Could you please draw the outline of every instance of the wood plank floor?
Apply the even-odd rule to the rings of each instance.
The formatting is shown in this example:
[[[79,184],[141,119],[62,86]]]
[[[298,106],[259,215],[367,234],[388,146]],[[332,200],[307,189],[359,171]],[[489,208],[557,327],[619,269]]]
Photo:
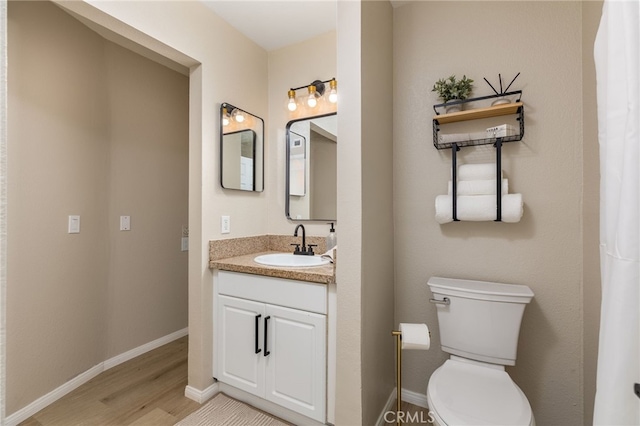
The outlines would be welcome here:
[[[185,397],[184,392],[187,382],[187,368],[188,336],[182,338],[125,362],[102,373],[20,424],[27,426],[113,425],[145,425],[154,426],[173,425],[202,406]]]
[[[201,407],[201,405],[185,397],[184,392],[187,382],[188,335],[182,338],[139,356],[104,372],[29,418],[20,424],[24,426],[94,426],[102,425],[125,426],[172,426],[176,423]],[[428,410],[403,401],[402,412],[412,414],[404,424],[423,423],[428,419]],[[386,416],[393,422],[386,425],[395,425],[395,414]]]

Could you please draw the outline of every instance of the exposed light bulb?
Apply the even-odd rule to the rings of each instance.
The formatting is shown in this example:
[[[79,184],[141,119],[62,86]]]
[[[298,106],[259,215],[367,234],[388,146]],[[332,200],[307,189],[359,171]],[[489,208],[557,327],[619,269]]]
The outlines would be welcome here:
[[[337,88],[337,81],[333,78],[330,82],[330,86],[329,101],[332,103],[336,103],[338,99]]]
[[[332,103],[336,103],[338,99],[337,91],[334,89],[333,88],[330,92],[329,97],[329,101]]]
[[[297,105],[295,97],[295,91],[293,90],[289,90],[288,92],[288,96],[289,100],[287,106],[290,112],[291,111],[292,112],[296,110],[297,109]]]
[[[232,114],[233,118],[236,122],[241,123],[243,122],[245,118],[241,111],[237,109],[236,108]]]
[[[226,108],[223,108],[222,121],[223,126],[225,126],[229,125],[229,114]]]
[[[308,106],[313,108],[317,105],[316,92],[316,88],[313,84],[308,87],[309,95],[307,101]]]

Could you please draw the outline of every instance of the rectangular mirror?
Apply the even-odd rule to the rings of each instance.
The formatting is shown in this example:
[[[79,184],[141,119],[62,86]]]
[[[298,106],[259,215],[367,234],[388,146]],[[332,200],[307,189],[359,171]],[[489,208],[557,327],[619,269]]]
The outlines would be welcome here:
[[[222,188],[229,189],[262,192],[264,188],[264,123],[262,119],[228,103],[222,103],[220,109],[220,132],[221,138],[220,155],[221,161],[220,166],[221,182]]]
[[[337,117],[336,113],[290,121],[286,128],[286,217],[297,221],[302,220],[335,221],[337,216],[336,212],[337,200]]]

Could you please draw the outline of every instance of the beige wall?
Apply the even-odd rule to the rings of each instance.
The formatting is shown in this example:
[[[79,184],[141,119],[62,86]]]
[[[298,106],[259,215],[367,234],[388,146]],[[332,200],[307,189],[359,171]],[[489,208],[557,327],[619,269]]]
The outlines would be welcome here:
[[[107,317],[108,346],[106,354],[108,358],[186,327],[188,314],[187,252],[181,252],[182,227],[188,224],[188,78],[108,41],[105,46],[108,100],[110,104],[108,125],[110,146],[109,167],[109,287]],[[119,231],[120,215],[129,215],[131,219],[131,232]]]
[[[210,240],[267,233],[267,215],[255,213],[266,211],[267,192],[255,193],[222,189],[219,182],[219,107],[222,102],[229,102],[259,117],[267,117],[267,53],[223,21],[201,2],[185,1],[139,2],[104,2],[89,4],[83,1],[61,2],[59,4],[88,20],[102,26],[124,38],[189,67],[189,217],[190,239],[189,264],[189,386],[197,390],[203,390],[213,384],[212,371],[213,337],[212,314],[212,274],[208,266],[208,245]],[[231,234],[220,234],[220,215],[229,215],[231,219]]]
[[[427,302],[430,296],[426,282],[432,275],[525,284],[533,289],[535,298],[525,311],[520,338],[517,365],[507,370],[529,398],[538,424],[582,424],[584,419],[583,382],[583,266],[584,214],[593,217],[593,204],[583,206],[583,172],[591,177],[598,174],[596,169],[586,170],[583,163],[583,71],[582,6],[580,2],[418,2],[396,9],[394,25],[395,73],[394,126],[394,189],[396,241],[396,317],[398,321],[427,322],[433,331],[432,351],[407,354],[404,373],[405,388],[424,394],[429,376],[448,356],[440,350],[435,308]],[[498,73],[509,79],[522,72],[512,89],[522,89],[524,93],[526,134],[523,141],[504,145],[502,167],[510,182],[510,191],[523,194],[525,205],[524,216],[518,224],[464,222],[439,225],[434,221],[434,198],[445,191],[450,169],[451,153],[436,150],[432,145],[431,104],[439,102],[429,90],[436,79],[452,74],[468,76],[476,80],[474,95],[487,95],[492,92],[482,77],[496,81]],[[494,161],[494,149],[486,147],[464,148],[459,154],[460,164]],[[441,17],[456,15],[455,36],[450,21]]]
[[[106,74],[103,64],[102,40],[51,4],[10,2],[8,13],[9,64],[8,123],[8,205],[7,332],[6,338],[7,352],[6,413],[10,414],[104,360],[106,345],[106,306],[108,275],[108,196],[109,143],[107,130],[108,102],[95,100],[104,98]],[[81,214],[81,234],[67,234],[67,215]]]
[[[286,106],[288,89],[303,86],[317,80],[325,81],[336,76],[336,32],[329,32],[306,41],[268,52],[269,95],[269,114],[267,142],[267,159],[268,163],[265,193],[268,197],[268,233],[273,234],[292,234],[296,224],[301,222],[287,220],[285,213],[285,184],[286,124],[292,120],[335,111],[335,105],[328,103],[320,104],[314,109],[300,108],[293,113],[289,112]],[[304,222],[307,235],[326,236],[330,227],[323,222]],[[305,93],[303,89],[296,92],[300,97]],[[301,198],[300,203],[308,204],[308,200]]]
[[[179,74],[102,39],[102,38],[49,2],[12,2],[9,6],[9,110],[9,181],[8,256],[7,341],[7,414],[12,413],[98,363],[187,326],[187,257],[180,250],[181,224],[187,224],[188,80]],[[67,234],[67,215],[81,215],[81,234]],[[119,214],[132,216],[132,231],[119,232]]]
[[[337,268],[338,296],[338,324],[336,424],[375,424],[394,386],[393,367],[393,342],[390,333],[394,326],[393,309],[393,260],[392,129],[388,100],[393,99],[392,80],[392,9],[389,2],[338,2],[338,79],[342,88],[338,132],[341,141],[338,145],[338,210],[340,255]]]
[[[362,319],[362,350],[363,424],[370,425],[376,422],[394,387],[394,349],[390,332],[396,328],[394,321],[394,258],[393,179],[393,121],[390,116],[388,99],[394,99],[393,82],[393,9],[388,1],[362,2],[362,57],[362,137],[361,141],[362,175],[362,273],[361,289]]]
[[[362,276],[363,268],[362,257],[363,251],[362,240],[363,236],[362,221],[363,208],[362,203],[362,90],[361,61],[357,59],[361,57],[361,2],[338,2],[337,33],[337,77],[340,92],[338,122],[338,136],[342,142],[338,144],[338,177],[337,209],[338,221],[338,245],[340,252],[336,268],[336,278],[338,283],[337,314],[336,381],[336,425],[356,425],[363,424],[362,371]]]

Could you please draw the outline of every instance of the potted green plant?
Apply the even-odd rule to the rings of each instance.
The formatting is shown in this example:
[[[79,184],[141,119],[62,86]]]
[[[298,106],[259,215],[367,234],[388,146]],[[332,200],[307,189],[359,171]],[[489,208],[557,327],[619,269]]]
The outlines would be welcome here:
[[[473,80],[464,76],[459,81],[454,74],[451,77],[440,79],[434,84],[432,91],[436,92],[441,100],[442,99],[444,103],[454,100],[464,100],[468,98],[473,88]],[[460,104],[446,108],[447,112],[453,112],[453,108],[458,111],[462,109]]]

